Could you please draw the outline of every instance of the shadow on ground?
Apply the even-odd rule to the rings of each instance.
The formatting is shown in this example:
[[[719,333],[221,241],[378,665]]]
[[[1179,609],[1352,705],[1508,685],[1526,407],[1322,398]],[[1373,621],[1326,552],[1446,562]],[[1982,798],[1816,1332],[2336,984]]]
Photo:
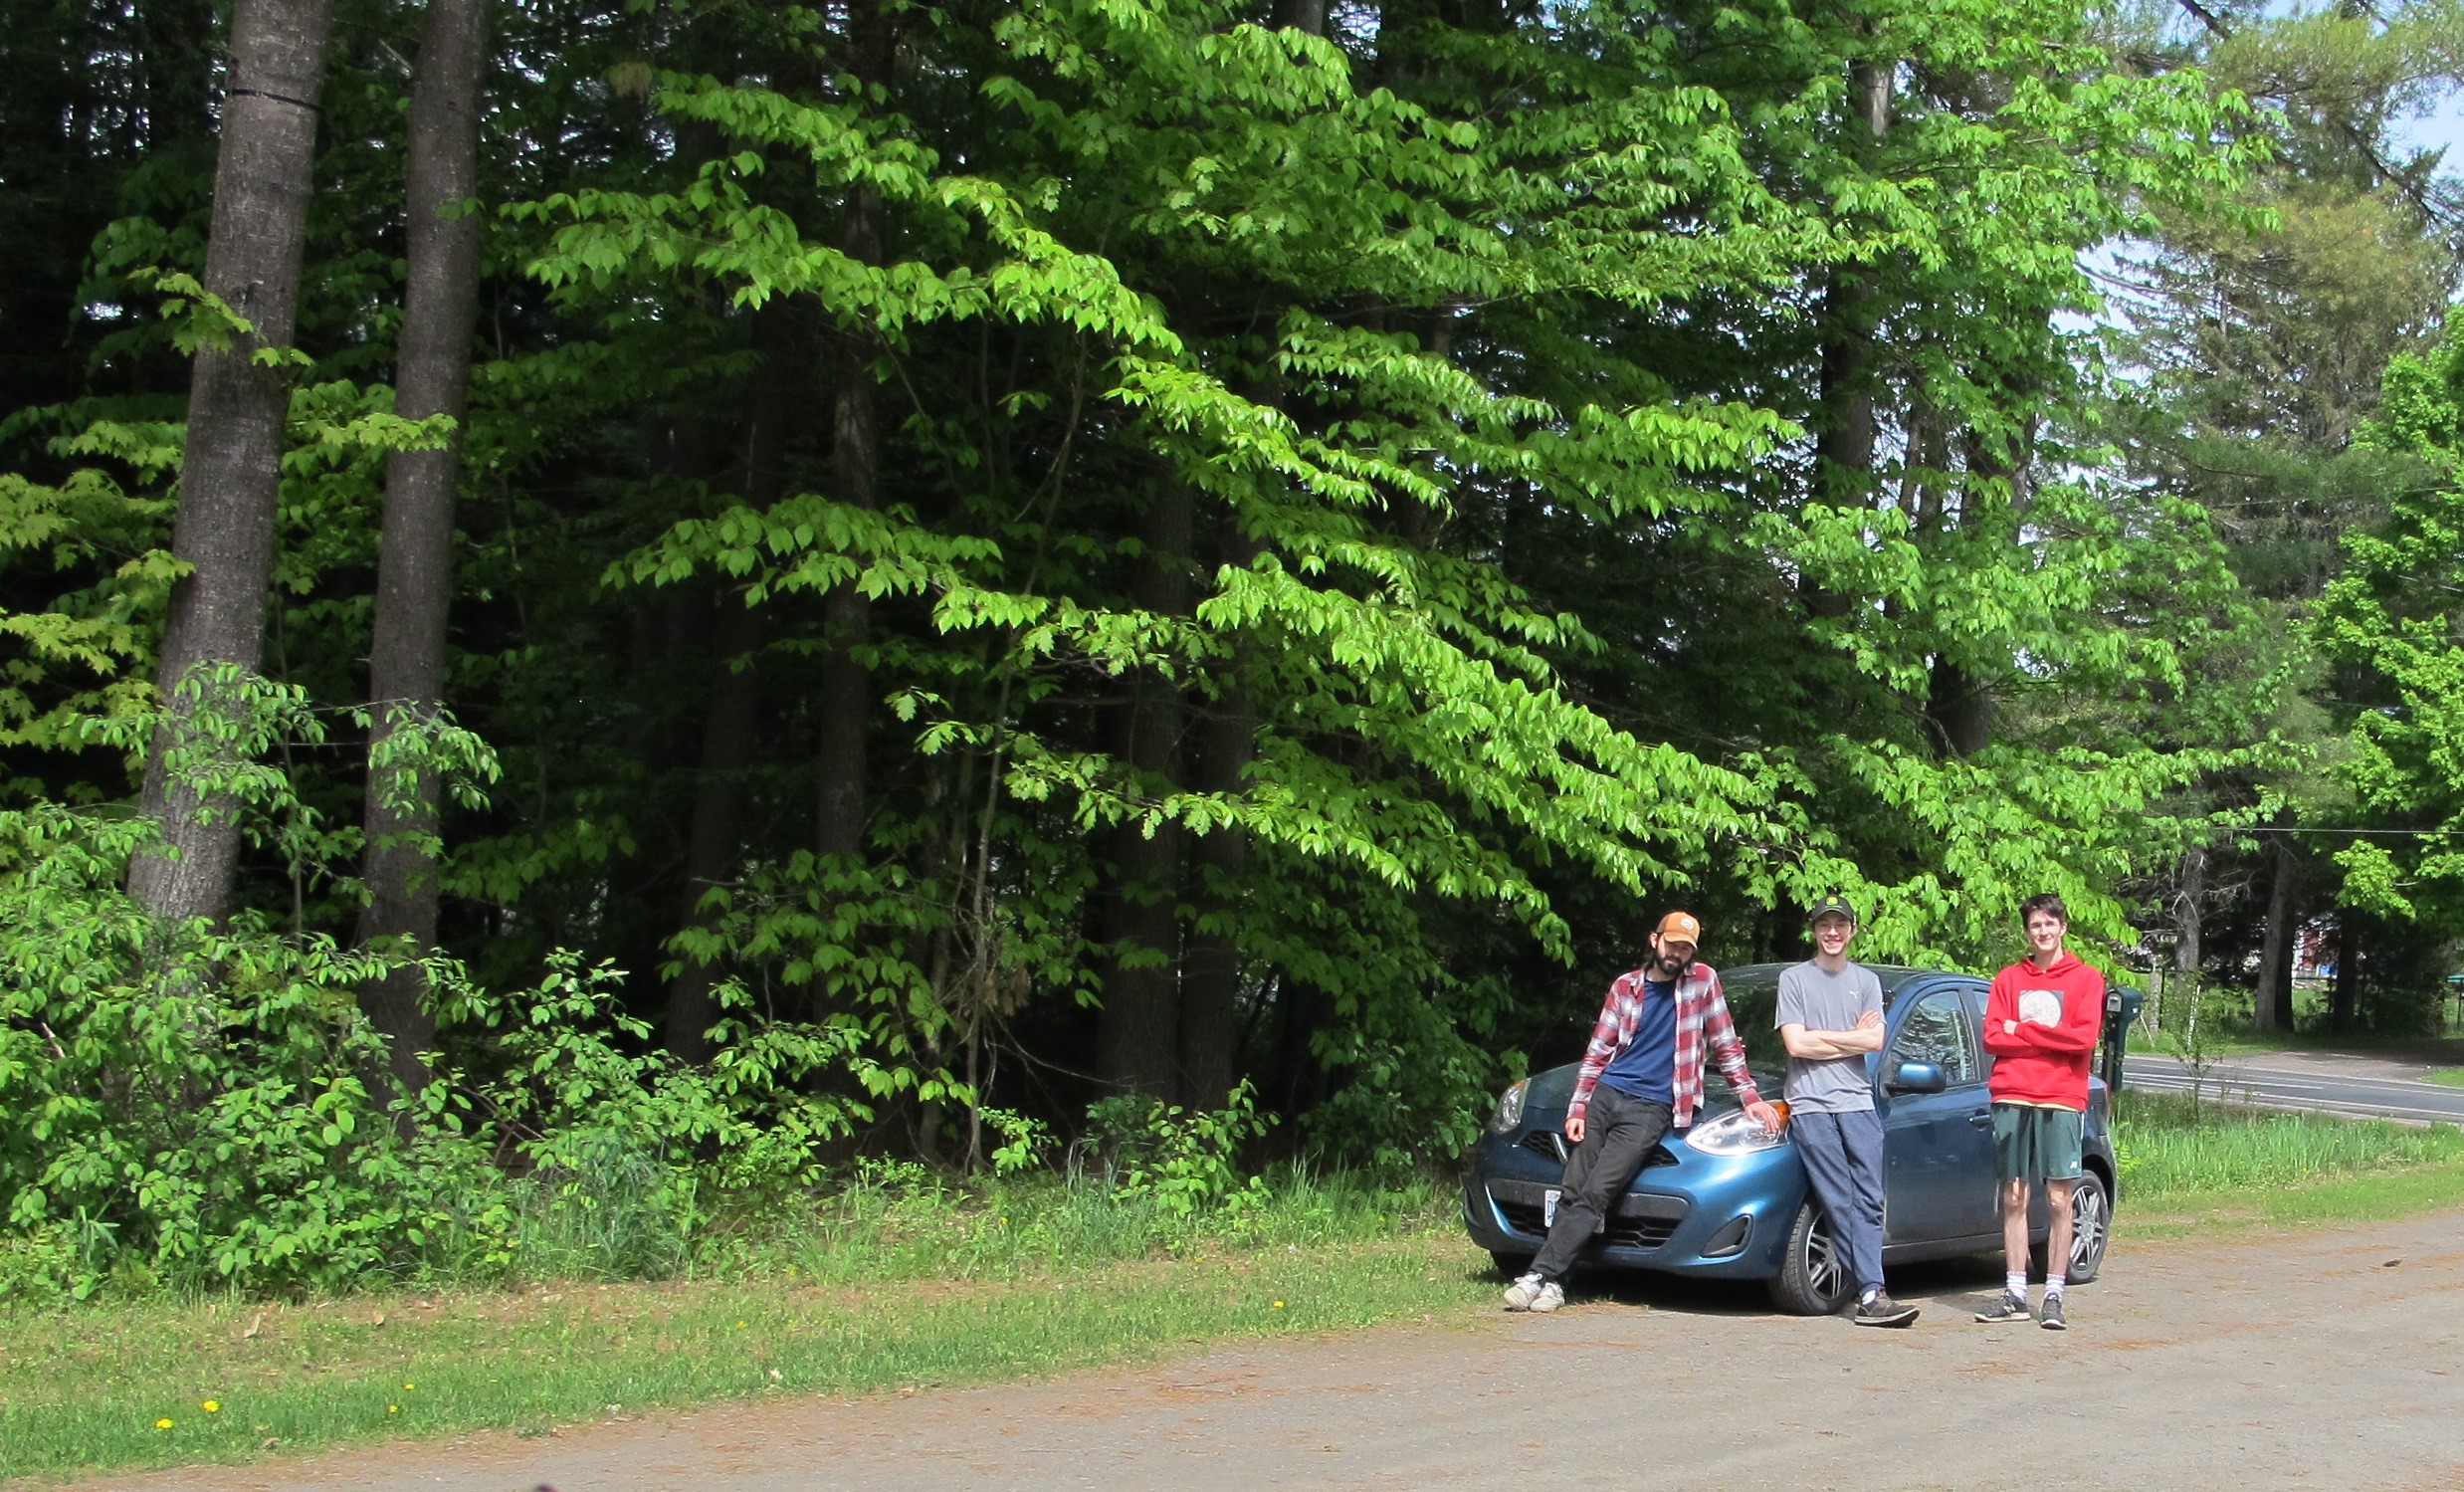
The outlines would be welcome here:
[[[1568,1286],[1569,1303],[1602,1302],[1705,1317],[1753,1317],[1774,1315],[1776,1308],[1762,1282],[1697,1278],[1639,1270],[1585,1266],[1578,1269]],[[1935,1305],[1947,1310],[1977,1310],[1992,1305],[2003,1280],[1999,1255],[1982,1254],[1892,1267],[1888,1274],[1892,1295],[1914,1305]],[[1494,1266],[1467,1270],[1466,1280],[1503,1289],[1508,1278]]]

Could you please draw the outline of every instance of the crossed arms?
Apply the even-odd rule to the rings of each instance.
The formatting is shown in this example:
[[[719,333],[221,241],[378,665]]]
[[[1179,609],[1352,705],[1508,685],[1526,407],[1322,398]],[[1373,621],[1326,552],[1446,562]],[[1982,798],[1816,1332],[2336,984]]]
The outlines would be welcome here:
[[[1861,1015],[1855,1027],[1846,1031],[1814,1031],[1799,1023],[1782,1024],[1779,1029],[1784,1047],[1790,1056],[1808,1060],[1830,1060],[1879,1051],[1885,1038],[1884,1020],[1879,1012],[1868,1010]]]

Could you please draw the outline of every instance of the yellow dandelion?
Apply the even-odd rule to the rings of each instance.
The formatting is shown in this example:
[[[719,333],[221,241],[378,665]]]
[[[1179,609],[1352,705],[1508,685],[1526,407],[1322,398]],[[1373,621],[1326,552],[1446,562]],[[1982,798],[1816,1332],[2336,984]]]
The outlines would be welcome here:
[[[406,1382],[401,1385],[405,1391],[413,1390],[416,1386],[415,1383],[410,1382]]]
[[[210,1414],[219,1412],[221,1408],[219,1401],[214,1399],[207,1399],[201,1402],[201,1409],[205,1412]]]
[[[155,1420],[155,1427],[159,1430],[167,1430],[172,1428],[175,1423],[172,1419],[165,1417]]]
[[[386,1411],[390,1414],[396,1413],[400,1410],[398,1404],[389,1403]]]
[[[1286,1308],[1286,1302],[1282,1300],[1275,1300],[1272,1304],[1274,1309],[1282,1310]]]
[[[746,1322],[740,1320],[733,1324],[736,1329],[744,1329],[746,1326]]]

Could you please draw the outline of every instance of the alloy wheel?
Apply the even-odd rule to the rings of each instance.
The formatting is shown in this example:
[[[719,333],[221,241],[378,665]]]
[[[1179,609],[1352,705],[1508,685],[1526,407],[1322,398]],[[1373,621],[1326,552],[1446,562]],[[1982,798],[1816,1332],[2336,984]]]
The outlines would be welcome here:
[[[2070,1251],[2070,1272],[2073,1277],[2084,1278],[2092,1276],[2104,1250],[2109,1222],[2106,1191],[2102,1183],[2092,1177],[2078,1186],[2074,1194],[2074,1228]]]
[[[1816,1295],[1826,1300],[1837,1298],[1842,1289],[1843,1267],[1839,1252],[1828,1230],[1827,1220],[1818,1210],[1805,1235],[1806,1279]]]

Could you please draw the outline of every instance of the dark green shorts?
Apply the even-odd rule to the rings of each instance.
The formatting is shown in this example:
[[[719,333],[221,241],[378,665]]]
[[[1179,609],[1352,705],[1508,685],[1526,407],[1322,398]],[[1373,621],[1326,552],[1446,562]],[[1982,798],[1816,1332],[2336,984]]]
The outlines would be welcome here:
[[[2083,1160],[2082,1132],[2084,1114],[2074,1110],[1998,1102],[1990,1106],[1997,1176],[2004,1181],[2078,1178],[2082,1173]]]

